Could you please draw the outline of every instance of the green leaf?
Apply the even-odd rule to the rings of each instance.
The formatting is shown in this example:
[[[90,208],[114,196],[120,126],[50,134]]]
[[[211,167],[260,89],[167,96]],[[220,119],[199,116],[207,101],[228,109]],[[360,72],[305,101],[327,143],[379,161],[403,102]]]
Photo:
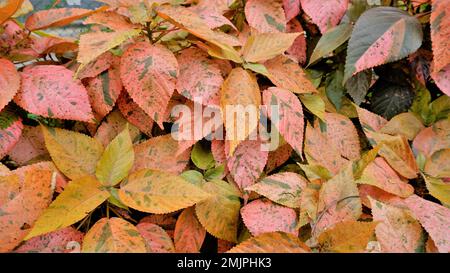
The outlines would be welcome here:
[[[348,94],[352,97],[354,101],[358,106],[363,102],[365,97],[366,97],[368,91],[372,80],[372,73],[369,69],[364,71],[360,72],[355,75],[348,80],[345,85]]]
[[[321,58],[329,54],[347,41],[350,37],[353,29],[353,24],[343,23],[333,28],[328,30],[327,32],[323,34],[316,46],[311,56],[308,66],[314,63]]]
[[[321,119],[324,120],[325,110],[325,103],[319,94],[301,94],[300,97],[301,102],[302,102],[309,111]]]
[[[450,205],[450,184],[443,182],[443,180],[438,178],[435,178],[428,176],[422,174],[426,184],[426,186],[429,192],[432,196],[436,198],[440,201],[446,206],[449,207]]]
[[[115,137],[107,147],[104,152],[98,163],[96,170],[96,175],[98,179],[103,185],[108,186],[113,186],[117,184],[121,181],[128,176],[129,172],[133,165],[134,161],[134,153],[132,141],[129,132],[128,125],[116,138]]]
[[[209,181],[218,180],[216,179],[221,179],[225,170],[225,166],[224,165],[220,165],[220,166],[213,168],[210,169],[205,172],[205,179]]]
[[[195,170],[189,170],[180,174],[180,176],[192,184],[196,185],[200,187],[201,187],[204,182],[203,176],[202,173],[199,172]]]
[[[243,68],[250,70],[265,76],[267,77],[269,76],[269,72],[266,67],[262,64],[256,63],[244,63],[243,66]]]
[[[345,89],[342,85],[342,82],[344,74],[343,70],[339,69],[334,72],[328,79],[327,77],[326,93],[328,98],[333,104],[336,108],[339,111],[342,107],[342,100],[345,93]]]
[[[201,142],[197,142],[194,146],[191,153],[191,159],[195,165],[196,166],[200,169],[205,170],[211,168],[215,163],[214,158],[210,150],[205,148],[202,144]]]

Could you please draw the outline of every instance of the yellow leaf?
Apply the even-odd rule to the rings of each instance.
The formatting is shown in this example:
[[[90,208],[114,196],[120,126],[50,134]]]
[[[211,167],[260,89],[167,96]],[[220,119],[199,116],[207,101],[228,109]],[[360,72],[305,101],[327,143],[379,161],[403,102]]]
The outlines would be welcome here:
[[[442,179],[430,177],[425,175],[423,175],[426,185],[427,188],[430,194],[436,198],[444,204],[445,206],[450,207],[450,184],[448,183],[443,182]]]
[[[41,215],[35,224],[31,232],[27,235],[26,240],[36,236],[67,227],[81,220],[90,212],[105,201],[110,195],[107,191],[103,190],[101,185],[98,181],[91,177],[88,176],[81,179],[75,180],[69,183],[64,190],[50,205]]]
[[[364,252],[368,243],[374,232],[377,222],[360,222],[351,220],[339,223],[324,232],[319,236],[318,240],[321,247],[323,251],[346,253]]]
[[[255,129],[256,131],[259,121],[259,108],[261,104],[261,93],[255,76],[251,73],[241,68],[234,68],[231,72],[223,84],[221,91],[221,107],[226,130],[226,136],[229,141],[230,139],[230,155],[232,155],[235,149],[241,141],[244,141]],[[230,111],[230,109],[236,110],[237,114],[234,111]]]
[[[212,235],[220,239],[232,242],[237,242],[237,233],[239,218],[239,212],[241,205],[239,198],[240,193],[231,185],[225,181],[218,180],[203,184],[203,189],[212,195],[212,197],[196,205],[196,214],[203,227]]]
[[[259,62],[268,60],[273,58],[283,53],[290,48],[295,40],[301,33],[263,33],[250,36],[247,41],[243,49],[243,56],[245,61],[250,62]]]
[[[426,162],[424,168],[424,172],[429,175],[433,177],[440,178],[446,178],[450,177],[450,166],[449,162],[450,158],[450,149],[443,149],[433,153],[430,157],[426,159]]]
[[[323,99],[317,94],[301,94],[300,96],[300,100],[311,113],[318,117],[322,120],[324,120],[325,112],[325,103]]]
[[[153,170],[144,169],[130,175],[128,179],[123,182],[119,191],[119,199],[126,205],[137,210],[150,213],[163,214],[173,212],[193,205],[210,197],[210,195],[198,187],[192,184],[180,177],[165,172]]]
[[[30,0],[24,0],[21,6],[15,13],[12,17],[15,18],[19,17],[23,15],[25,15],[29,13],[34,10],[32,3],[31,4]]]
[[[304,243],[300,241],[298,237],[288,233],[280,232],[275,232],[271,233],[265,233],[261,235],[251,238],[245,241],[228,251],[228,253],[307,253],[312,251]]]
[[[98,57],[105,52],[121,44],[127,40],[131,38],[140,34],[141,30],[137,29],[130,29],[132,30],[127,30],[112,32],[93,32],[81,35],[80,37],[79,48],[78,61],[81,65],[78,70],[79,72],[86,65]]]
[[[94,175],[97,163],[103,152],[103,146],[96,140],[85,135],[67,130],[56,128],[49,128],[42,126],[43,133],[46,146],[55,164],[61,172],[71,179],[76,180],[88,175]]]
[[[87,253],[143,253],[147,252],[145,242],[136,227],[124,220],[119,218],[102,218],[90,229],[83,239],[82,252]]]
[[[127,125],[124,130],[108,145],[98,163],[96,170],[96,177],[103,185],[108,186],[114,186],[125,178],[128,174],[133,165],[134,161],[134,153],[133,146],[128,127]]]

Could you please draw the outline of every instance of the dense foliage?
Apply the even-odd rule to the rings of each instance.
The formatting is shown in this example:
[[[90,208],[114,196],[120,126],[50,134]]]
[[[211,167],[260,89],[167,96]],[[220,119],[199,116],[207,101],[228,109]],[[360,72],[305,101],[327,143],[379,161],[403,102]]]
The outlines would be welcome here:
[[[450,252],[450,97],[450,6],[448,0],[155,0],[96,0],[105,5],[95,10],[76,8],[58,8],[58,0],[51,9],[35,12],[29,0],[1,0],[0,9],[0,252],[436,252]],[[239,129],[244,139],[233,138],[232,132],[245,120],[234,120],[224,114],[229,105],[252,106],[263,109],[256,122]],[[49,35],[44,30],[66,26],[81,19],[89,29],[76,40]],[[272,122],[267,127],[268,134],[252,138],[268,117]],[[193,114],[177,115],[171,109],[182,104]],[[276,137],[280,139],[272,151],[260,148]],[[215,111],[221,113],[218,124],[205,114]],[[219,131],[225,132],[226,140],[210,138]],[[25,24],[18,21],[18,16],[26,16]]]

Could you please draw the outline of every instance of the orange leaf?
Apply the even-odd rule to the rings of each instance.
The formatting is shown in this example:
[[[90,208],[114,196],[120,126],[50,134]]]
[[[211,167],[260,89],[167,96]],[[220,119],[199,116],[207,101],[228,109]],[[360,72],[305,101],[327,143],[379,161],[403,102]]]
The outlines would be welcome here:
[[[195,215],[195,211],[194,207],[190,207],[185,209],[180,215],[176,223],[174,234],[175,247],[177,252],[184,253],[199,253],[201,247],[206,236],[206,231],[200,223]]]
[[[0,111],[13,99],[20,87],[21,80],[20,76],[15,67],[13,63],[9,60],[0,58],[0,67],[2,68],[0,71]]]

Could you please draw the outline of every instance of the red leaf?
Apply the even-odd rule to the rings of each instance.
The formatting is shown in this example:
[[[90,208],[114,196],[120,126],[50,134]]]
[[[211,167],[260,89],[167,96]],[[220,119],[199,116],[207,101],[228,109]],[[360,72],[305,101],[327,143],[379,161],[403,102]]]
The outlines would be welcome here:
[[[272,87],[263,92],[263,98],[264,104],[268,106],[268,115],[283,137],[294,149],[298,155],[302,156],[303,146],[304,122],[304,118],[302,106],[296,95],[286,89]],[[270,105],[274,105],[278,106],[279,116],[280,120],[277,123],[273,118],[273,114]]]
[[[20,87],[20,76],[15,67],[13,63],[9,60],[0,58],[0,68],[1,66],[0,75],[0,111],[13,99]]]
[[[280,231],[292,234],[296,236],[298,235],[298,230],[296,229],[297,219],[296,213],[294,209],[275,204],[268,200],[262,199],[253,201],[241,208],[241,215],[246,227],[247,227],[252,235],[257,236],[264,233]]]
[[[319,1],[315,0],[301,0],[301,6],[307,15],[311,17],[313,22],[317,25],[322,33],[324,33],[329,29],[337,25],[345,13],[347,9],[349,0],[323,0]]]
[[[152,130],[154,121],[134,102],[129,96],[126,92],[122,92],[117,101],[118,108],[127,120],[132,124],[140,129],[144,134],[148,135],[152,135]]]
[[[232,176],[240,189],[244,189],[248,186],[253,185],[258,179],[263,171],[264,167],[266,164],[268,156],[268,151],[262,151],[261,148],[262,142],[258,140],[252,141],[248,140],[240,143],[237,147],[232,157],[228,159],[227,166]]]
[[[109,69],[112,64],[114,60],[114,56],[109,50],[101,55],[93,61],[82,68],[78,73],[78,78],[81,79],[87,78],[91,78],[95,77],[99,75],[103,72]]]
[[[163,117],[170,99],[175,89],[176,79],[179,74],[178,63],[172,52],[165,47],[159,44],[155,45],[145,42],[141,42],[133,45],[128,48],[122,57],[120,73],[124,85],[132,98],[152,119],[156,121],[161,128],[163,128]]]
[[[292,46],[287,51],[288,54],[300,64],[305,64],[307,57],[307,50],[306,35],[303,34],[304,31],[299,21],[295,18],[288,22],[287,27],[287,32],[290,33],[302,33],[301,35],[297,37]],[[293,0],[289,0],[287,1],[291,1]]]
[[[285,13],[286,19],[288,21],[289,21],[296,17],[300,12],[300,0],[283,0],[283,5]]]
[[[245,13],[247,21],[251,27],[256,29],[259,33],[276,32],[285,32],[287,20],[282,5],[282,0],[248,0],[245,7]]]
[[[22,87],[14,100],[18,105],[31,113],[49,118],[55,118],[91,122],[93,118],[91,107],[89,103],[88,95],[86,90],[79,80],[74,80],[74,73],[71,71],[61,66],[51,65],[39,65],[25,70],[22,74]]]

